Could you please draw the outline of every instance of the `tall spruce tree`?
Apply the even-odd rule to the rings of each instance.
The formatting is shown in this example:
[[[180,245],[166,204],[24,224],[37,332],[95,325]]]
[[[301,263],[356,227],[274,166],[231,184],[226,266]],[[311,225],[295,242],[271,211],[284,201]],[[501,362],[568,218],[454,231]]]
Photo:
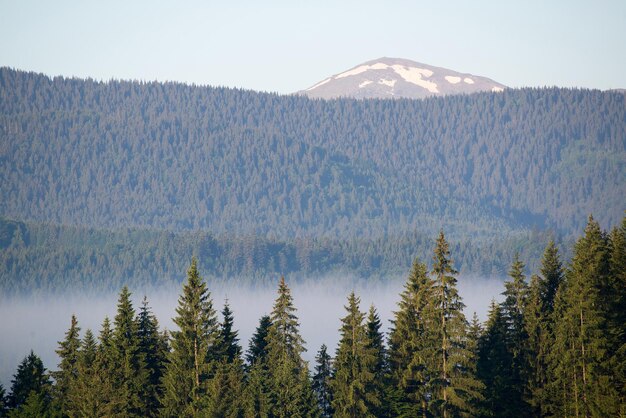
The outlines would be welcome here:
[[[626,325],[626,279],[626,217],[624,217],[620,226],[613,229],[610,235],[610,284],[608,294],[609,298],[610,314],[608,319],[611,332],[611,367],[614,371],[620,407],[620,416],[626,416]]]
[[[372,398],[375,402],[374,403],[368,402],[368,409],[372,411],[376,417],[384,417],[390,414],[387,399],[387,379],[388,375],[387,358],[387,353],[384,344],[384,337],[381,328],[382,324],[374,305],[370,305],[366,322],[366,336],[367,340],[366,347],[367,352],[374,357],[373,361],[370,366],[370,371],[374,374],[374,379],[368,387],[367,392],[373,394]]]
[[[435,328],[439,325],[433,311],[432,304],[434,296],[434,282],[430,279],[426,265],[415,259],[410,273],[398,304],[399,310],[395,312],[389,339],[389,362],[391,377],[391,382],[396,391],[392,408],[396,416],[426,416],[428,412],[428,403],[431,397],[430,379],[435,371],[435,350],[433,346],[437,343]]]
[[[473,369],[474,356],[467,346],[467,322],[462,311],[464,306],[456,288],[456,271],[453,266],[450,256],[449,245],[445,238],[444,233],[440,232],[437,240],[433,258],[432,274],[434,280],[433,311],[439,322],[437,341],[435,346],[437,363],[434,370],[435,376],[431,379],[432,391],[431,411],[435,414],[445,418],[455,416],[472,416],[476,412],[474,406],[478,399],[482,398],[481,391],[483,387],[480,381],[476,379]]]
[[[335,412],[335,417],[355,418],[360,417],[375,417],[374,412],[371,407],[379,407],[381,402],[376,393],[371,391],[375,377],[373,370],[376,360],[376,355],[368,346],[367,330],[364,323],[365,316],[359,309],[360,299],[352,292],[348,298],[348,303],[345,307],[347,314],[342,320],[342,325],[340,329],[340,339],[335,358],[333,378],[331,384],[333,395],[332,405]]]
[[[80,344],[80,340],[79,335],[80,329],[75,315],[71,315],[71,320],[70,327],[65,335],[65,339],[59,342],[59,348],[55,351],[59,357],[58,371],[52,373],[56,383],[54,387],[54,395],[57,407],[66,415],[73,416],[76,414],[76,408],[73,403],[70,395],[75,389],[76,383],[78,376],[78,363]]]
[[[43,403],[47,412],[49,403],[51,402],[51,396],[52,384],[41,359],[32,351],[20,363],[14,376],[12,381],[11,392],[9,399],[9,406],[13,409],[18,409],[25,404],[31,395],[33,395],[31,402]]]
[[[234,317],[227,300],[226,299],[222,313],[223,321],[220,323],[218,339],[216,345],[217,358],[220,360],[224,359],[230,364],[241,357],[241,347],[239,344],[238,331],[233,329],[234,321]]]
[[[327,348],[325,344],[322,345],[316,356],[315,372],[313,376],[312,388],[317,398],[322,418],[329,418],[333,416],[332,401],[332,393],[330,385],[332,374],[332,361],[330,356],[327,352]]]
[[[311,410],[312,406],[306,401],[314,398],[310,387],[307,366],[301,355],[305,351],[304,342],[299,332],[299,324],[291,293],[285,282],[284,277],[281,277],[278,290],[278,294],[271,316],[271,324],[267,337],[267,359],[270,402],[270,416],[281,418],[292,417],[303,417],[317,414],[317,409]]]
[[[263,315],[260,319],[259,324],[249,343],[249,347],[246,354],[247,365],[250,367],[258,361],[266,362],[267,354],[267,337],[271,323],[270,315]]]
[[[515,410],[510,408],[511,398],[514,394],[513,383],[511,375],[512,361],[512,355],[508,348],[507,339],[507,322],[503,315],[501,306],[494,301],[492,301],[484,331],[478,341],[477,376],[484,385],[484,399],[481,403],[477,416],[499,418],[513,418],[518,417]]]
[[[135,311],[130,298],[131,294],[128,288],[124,286],[119,295],[116,315],[114,319],[114,328],[112,338],[112,345],[115,363],[114,374],[114,394],[115,401],[114,414],[129,416],[142,416],[146,408],[141,395],[147,381],[147,375],[144,357],[140,349],[140,344],[138,332],[138,326],[135,315]]]
[[[190,417],[198,416],[208,403],[208,385],[212,368],[211,360],[218,334],[218,325],[216,316],[206,284],[200,276],[197,267],[197,261],[194,257],[187,272],[187,280],[183,287],[182,293],[178,300],[177,315],[173,320],[179,329],[171,332],[171,350],[169,354],[163,381],[164,390],[161,414],[168,417],[173,417],[177,416]]]
[[[116,375],[115,367],[116,369],[115,353],[113,345],[113,332],[109,318],[105,316],[99,335],[100,343],[96,355],[96,363],[95,367],[98,372],[99,378],[99,389],[102,402],[101,411],[103,416],[113,416],[114,412],[116,408],[117,400],[114,395],[114,390]]]
[[[556,404],[551,407],[555,415],[566,416],[616,416],[619,412],[619,397],[610,363],[610,337],[607,329],[608,305],[603,297],[606,293],[605,287],[609,281],[609,255],[607,239],[597,222],[591,216],[583,237],[578,240],[574,248],[574,254],[565,276],[562,297],[557,298],[555,306],[555,335],[554,346],[550,354],[553,397]]]
[[[160,400],[163,392],[161,382],[164,371],[168,348],[167,343],[159,332],[159,326],[157,318],[152,312],[149,306],[147,298],[145,295],[137,319],[138,329],[139,351],[145,364],[146,380],[140,393],[141,405],[143,406],[142,415],[148,417],[157,416],[160,406]]]
[[[428,403],[431,398],[430,380],[435,372],[437,335],[436,329],[439,325],[432,306],[434,298],[434,282],[430,279],[426,265],[416,259],[413,263],[412,269],[402,292],[398,311],[394,313],[389,339],[389,363],[392,389],[391,400],[391,408],[395,416],[403,417],[428,416]]]
[[[528,396],[526,392],[527,388],[527,372],[529,368],[528,337],[524,317],[529,292],[524,273],[525,266],[516,252],[509,272],[510,280],[505,282],[504,300],[502,304],[502,312],[507,324],[506,342],[512,358],[511,373],[512,384],[508,407],[516,416],[527,416],[531,413],[527,402]]]
[[[74,388],[70,395],[71,404],[75,406],[76,414],[73,416],[92,417],[98,417],[107,416],[103,414],[104,406],[104,400],[102,394],[102,377],[97,362],[98,348],[97,343],[91,330],[87,329],[83,338],[77,360],[77,368],[78,374]]]

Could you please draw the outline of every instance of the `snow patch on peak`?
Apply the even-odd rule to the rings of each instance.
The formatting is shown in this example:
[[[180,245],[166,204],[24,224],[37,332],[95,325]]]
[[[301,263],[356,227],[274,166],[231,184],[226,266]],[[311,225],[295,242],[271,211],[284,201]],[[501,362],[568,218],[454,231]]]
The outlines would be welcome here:
[[[394,86],[397,81],[397,80],[380,79],[378,82],[379,84],[383,84],[391,87],[395,87]]]
[[[383,63],[376,63],[372,65],[362,65],[355,68],[347,71],[335,76],[335,79],[337,79],[360,74],[367,71],[371,69],[374,70],[380,70],[387,69],[389,66]]]
[[[504,89],[500,87],[494,86],[491,91],[494,92],[500,92],[504,91]]]
[[[429,77],[433,75],[433,71],[425,69],[414,67],[407,67],[400,65],[394,65],[392,67],[396,73],[402,77],[406,81],[424,88],[433,93],[439,93],[436,83],[423,79],[422,76]]]
[[[448,82],[452,84],[456,84],[460,82],[461,81],[461,77],[455,76],[445,76],[445,78]]]
[[[362,88],[372,83],[372,81],[370,80],[367,80],[363,81],[363,82],[359,84],[359,88]]]
[[[466,77],[465,79],[464,77],[464,82],[467,84],[474,84],[474,80],[468,77]]]

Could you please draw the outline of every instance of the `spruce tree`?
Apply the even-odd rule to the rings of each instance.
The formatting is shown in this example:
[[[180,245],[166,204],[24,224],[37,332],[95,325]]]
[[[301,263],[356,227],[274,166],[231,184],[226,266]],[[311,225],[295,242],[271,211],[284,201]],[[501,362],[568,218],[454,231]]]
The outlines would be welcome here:
[[[371,305],[368,314],[366,324],[366,336],[367,340],[366,347],[366,351],[373,357],[373,361],[370,366],[370,372],[374,375],[374,379],[368,387],[367,392],[372,394],[371,398],[374,399],[374,403],[368,401],[368,409],[372,411],[376,417],[383,417],[388,415],[387,395],[386,391],[387,387],[386,383],[386,379],[388,375],[387,360],[387,355],[384,343],[384,338],[381,329],[382,324],[374,305]]]
[[[113,370],[114,382],[114,391],[113,395],[115,400],[114,413],[119,415],[132,416],[142,416],[146,408],[142,398],[142,393],[147,383],[147,374],[144,356],[140,349],[140,342],[138,332],[138,327],[133,306],[130,299],[131,293],[125,285],[119,295],[116,315],[114,319],[114,328],[112,338],[113,357],[115,366]]]
[[[348,298],[348,303],[345,307],[347,314],[342,320],[340,331],[341,335],[335,358],[333,378],[331,384],[333,395],[332,405],[335,412],[335,417],[343,417],[350,418],[375,416],[371,406],[380,407],[380,399],[376,398],[376,393],[370,391],[375,377],[373,370],[376,359],[375,353],[368,349],[367,330],[364,323],[364,315],[359,309],[360,299],[352,292]]]
[[[36,400],[45,403],[46,410],[51,400],[52,383],[40,358],[32,351],[20,363],[12,381],[11,392],[9,399],[9,404],[10,408],[15,409],[19,408],[26,403],[30,395],[33,394],[37,397]]]
[[[92,331],[88,329],[83,337],[77,360],[77,377],[75,387],[70,397],[71,404],[74,405],[76,412],[75,416],[94,417],[106,416],[102,413],[104,408],[104,400],[102,394],[102,377],[98,368],[97,360],[98,352],[98,347]]]
[[[245,418],[266,418],[270,416],[271,400],[268,385],[268,371],[262,361],[255,361],[249,368],[247,379],[244,391],[244,414]]]
[[[494,301],[492,301],[484,331],[478,341],[477,376],[484,385],[484,399],[477,414],[479,416],[498,418],[514,418],[518,416],[515,410],[511,408],[511,398],[514,394],[513,382],[511,374],[512,362],[512,355],[508,347],[507,338],[508,331],[506,319],[503,315],[501,306]]]
[[[270,416],[282,418],[291,417],[303,417],[315,412],[308,410],[312,407],[305,400],[314,398],[308,380],[308,374],[307,365],[300,355],[305,351],[304,341],[300,335],[298,320],[290,291],[285,282],[284,277],[281,277],[278,290],[278,294],[271,316],[271,324],[267,337],[267,362],[269,378],[270,410]]]
[[[222,313],[223,320],[220,325],[218,338],[216,348],[216,352],[218,360],[224,359],[230,364],[241,357],[241,348],[239,344],[238,331],[233,329],[234,320],[232,311],[231,311],[227,300],[226,299]]]
[[[519,258],[519,254],[515,254],[509,273],[511,279],[505,282],[504,300],[502,304],[502,312],[507,324],[507,347],[511,354],[512,362],[510,371],[512,383],[508,406],[516,416],[528,416],[530,412],[527,401],[528,397],[526,393],[527,385],[527,373],[529,360],[528,349],[528,336],[525,324],[524,317],[528,296],[528,287],[524,273],[524,265]]]
[[[112,416],[116,408],[117,400],[114,395],[115,378],[116,370],[115,351],[113,345],[113,332],[109,318],[105,316],[99,335],[100,343],[96,355],[95,369],[98,371],[99,380],[99,392],[101,397],[102,403],[101,411],[103,416]]]
[[[0,382],[0,417],[5,417],[8,412],[8,398],[3,385]]]
[[[71,315],[71,320],[70,327],[65,335],[65,339],[59,342],[59,348],[55,351],[59,357],[58,371],[52,373],[56,383],[54,393],[56,406],[65,414],[72,416],[76,414],[76,409],[71,400],[72,393],[75,389],[76,383],[78,376],[78,362],[80,343],[79,335],[80,329],[75,315]]]
[[[392,390],[391,399],[391,407],[395,415],[402,417],[426,416],[428,412],[428,403],[431,397],[430,380],[433,375],[436,362],[434,346],[437,342],[435,331],[439,324],[433,310],[432,305],[434,297],[434,282],[430,279],[426,265],[415,259],[412,268],[398,304],[399,310],[395,312],[389,339],[389,362]]]
[[[605,287],[609,281],[609,255],[606,237],[595,220],[590,217],[584,236],[577,241],[574,250],[574,254],[565,276],[563,295],[557,299],[559,305],[555,305],[555,335],[554,346],[550,356],[551,364],[551,378],[553,387],[554,399],[557,403],[553,407],[555,415],[570,416],[616,416],[619,412],[619,397],[610,363],[610,336],[607,330],[608,305],[603,297],[606,293]]]
[[[247,365],[250,367],[260,360],[260,361],[265,362],[267,355],[267,337],[271,323],[270,315],[265,315],[260,318],[259,325],[256,329],[249,343],[249,347],[246,356]]]
[[[141,405],[143,406],[142,415],[148,417],[153,416],[157,416],[160,405],[160,399],[163,393],[161,382],[164,371],[168,348],[167,343],[159,332],[159,325],[156,316],[152,313],[147,300],[145,295],[137,319],[138,329],[139,351],[143,359],[145,366],[146,379],[144,384],[140,393]]]
[[[436,350],[436,357],[437,363],[434,369],[435,376],[431,379],[432,389],[431,409],[435,415],[440,415],[445,418],[455,416],[472,416],[475,412],[474,406],[481,395],[482,384],[476,379],[473,370],[474,356],[467,348],[467,322],[462,311],[464,306],[456,288],[456,271],[453,267],[448,244],[443,233],[440,232],[434,252],[432,271],[434,282],[433,312],[438,319],[439,325],[436,345],[432,348]]]
[[[332,393],[330,385],[332,374],[332,368],[331,357],[327,352],[327,348],[325,344],[322,345],[316,356],[316,361],[315,372],[313,376],[312,388],[317,398],[321,414],[321,417],[328,418],[333,417],[332,400]]]
[[[626,279],[626,217],[624,217],[620,227],[614,228],[610,235],[610,278],[607,295],[610,313],[608,318],[611,342],[611,367],[614,371],[620,407],[620,416],[626,416],[626,325]]]
[[[243,416],[245,409],[245,404],[243,399],[244,391],[244,385],[243,365],[240,357],[235,357],[230,361],[226,356],[216,361],[214,375],[208,384],[209,399],[209,403],[202,416],[218,418],[238,418]]]
[[[187,273],[187,281],[183,287],[176,311],[177,315],[173,320],[179,329],[171,332],[171,351],[169,355],[163,380],[164,392],[162,400],[162,415],[169,417],[179,416],[192,417],[199,415],[208,402],[208,385],[212,368],[211,360],[218,334],[218,325],[216,316],[206,284],[199,274],[197,267],[197,260],[193,258]]]

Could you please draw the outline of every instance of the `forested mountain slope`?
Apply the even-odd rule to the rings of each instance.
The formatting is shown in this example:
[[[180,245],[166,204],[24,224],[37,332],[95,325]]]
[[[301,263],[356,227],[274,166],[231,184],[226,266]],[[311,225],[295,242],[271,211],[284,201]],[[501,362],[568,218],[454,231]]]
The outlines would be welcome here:
[[[258,234],[274,237],[377,237],[418,230],[431,234],[442,227],[452,236],[481,236],[536,227],[570,235],[581,229],[590,212],[604,225],[615,224],[623,214],[626,191],[626,107],[623,93],[562,89],[528,89],[421,100],[319,100],[239,90],[168,83],[110,82],[61,78],[1,68],[0,81],[0,215],[19,220],[97,227],[144,227],[175,230],[207,230],[217,234]]]

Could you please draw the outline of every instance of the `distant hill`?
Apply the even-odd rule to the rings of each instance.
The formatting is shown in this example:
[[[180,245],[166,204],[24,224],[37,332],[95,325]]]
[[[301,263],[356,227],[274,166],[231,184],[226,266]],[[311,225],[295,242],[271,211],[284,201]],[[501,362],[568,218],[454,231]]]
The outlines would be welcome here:
[[[501,92],[507,87],[488,78],[437,67],[404,59],[383,57],[378,59],[366,62],[341,73],[329,77],[298,93],[313,98],[329,99],[343,97],[363,99],[368,98],[420,98],[482,92]]]
[[[174,83],[104,82],[48,76],[2,68],[0,74],[0,215],[15,220],[100,228],[142,228],[178,231],[204,230],[215,234],[254,235],[276,238],[321,237],[346,239],[390,237],[416,230],[431,237],[442,227],[451,238],[493,237],[547,228],[563,235],[579,234],[590,212],[606,227],[618,223],[626,206],[626,97],[619,93],[565,89],[528,89],[431,98],[423,100],[348,100],[324,101],[223,88],[201,87]]]

